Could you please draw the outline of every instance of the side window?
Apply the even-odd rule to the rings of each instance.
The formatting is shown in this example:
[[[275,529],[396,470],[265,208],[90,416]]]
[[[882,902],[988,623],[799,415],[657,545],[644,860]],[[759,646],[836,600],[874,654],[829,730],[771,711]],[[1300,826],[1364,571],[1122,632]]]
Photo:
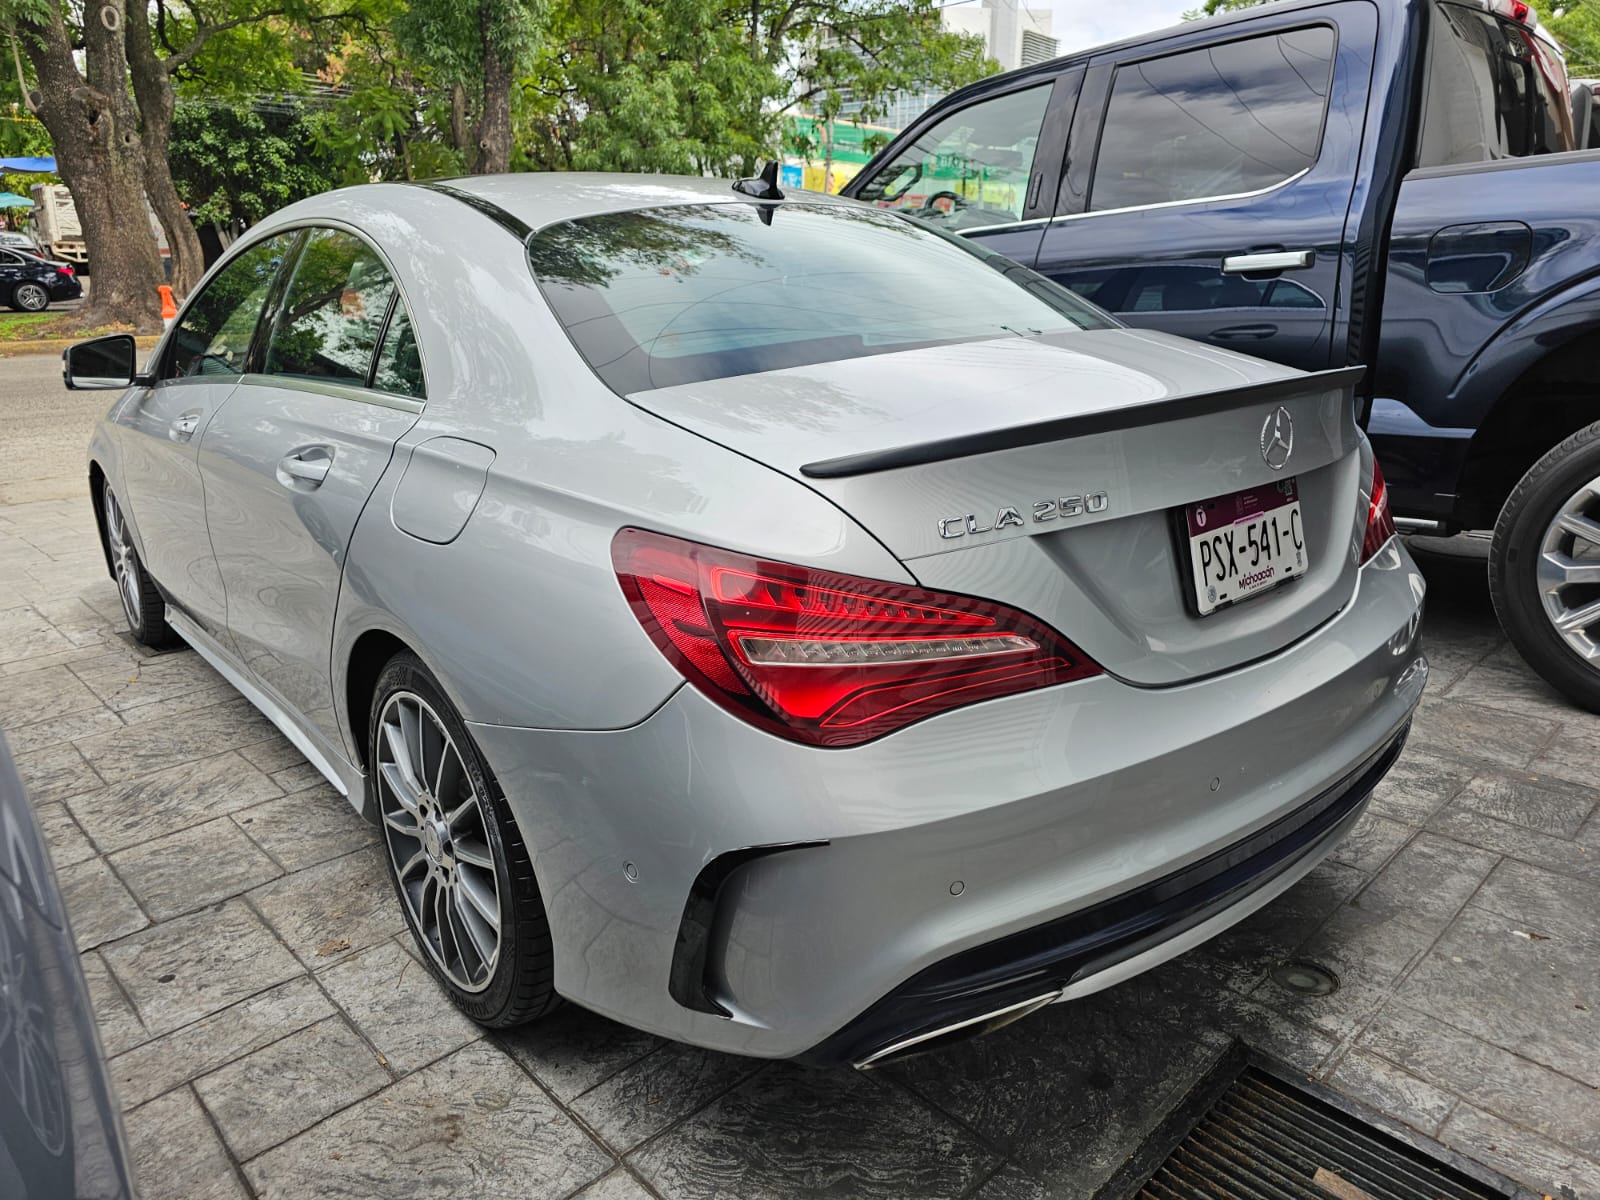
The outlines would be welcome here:
[[[1497,19],[1490,14],[1453,4],[1438,4],[1432,12],[1427,82],[1417,165],[1423,167],[1476,162],[1572,150],[1576,145],[1567,93],[1566,69],[1560,57],[1526,26]]]
[[[297,259],[274,322],[266,357],[266,374],[338,382],[365,387],[394,284],[375,252],[357,237],[337,230],[320,229],[312,231]]]
[[[266,239],[241,253],[218,272],[188,307],[175,328],[158,374],[163,379],[205,375],[242,375],[265,300],[298,234],[287,233]]]
[[[404,304],[396,297],[392,315],[379,351],[372,384],[376,389],[393,394],[421,399],[426,398],[421,361],[413,328]]]
[[[1040,131],[1053,86],[1047,84],[975,102],[931,126],[880,168],[858,191],[857,198],[881,207],[901,209],[950,230],[1018,221],[1026,205]]]
[[[1118,67],[1111,88],[1090,194],[1090,210],[1120,209],[1252,192],[1285,181],[1313,164],[1317,156],[1332,72],[1336,36],[1330,28],[1321,26],[1259,36]]]

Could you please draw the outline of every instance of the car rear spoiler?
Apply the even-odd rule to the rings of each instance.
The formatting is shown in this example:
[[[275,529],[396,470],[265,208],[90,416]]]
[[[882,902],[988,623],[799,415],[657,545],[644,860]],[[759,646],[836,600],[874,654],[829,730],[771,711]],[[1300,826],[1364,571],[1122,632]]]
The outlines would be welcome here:
[[[1212,414],[1307,393],[1341,389],[1351,394],[1367,368],[1357,365],[1206,393],[1179,396],[1107,411],[1092,412],[882,450],[869,451],[806,464],[800,468],[802,476],[817,479],[846,478],[1157,423]]]

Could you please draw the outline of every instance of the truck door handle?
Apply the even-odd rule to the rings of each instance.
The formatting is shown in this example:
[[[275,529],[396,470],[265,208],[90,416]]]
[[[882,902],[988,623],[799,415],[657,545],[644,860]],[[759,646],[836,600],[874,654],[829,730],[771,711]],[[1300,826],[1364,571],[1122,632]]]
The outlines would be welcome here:
[[[282,458],[279,464],[279,480],[287,486],[293,487],[296,481],[317,488],[326,478],[333,462],[333,448],[326,446],[315,445],[298,448]]]
[[[193,409],[183,413],[170,423],[168,436],[170,440],[177,442],[186,442],[190,440],[195,432],[204,414],[204,409]]]
[[[1312,250],[1274,251],[1242,254],[1227,256],[1222,261],[1222,273],[1227,274],[1252,274],[1311,268],[1316,257]]]
[[[1276,334],[1278,330],[1277,326],[1272,324],[1250,324],[1220,328],[1213,331],[1210,336],[1218,340],[1263,340]]]

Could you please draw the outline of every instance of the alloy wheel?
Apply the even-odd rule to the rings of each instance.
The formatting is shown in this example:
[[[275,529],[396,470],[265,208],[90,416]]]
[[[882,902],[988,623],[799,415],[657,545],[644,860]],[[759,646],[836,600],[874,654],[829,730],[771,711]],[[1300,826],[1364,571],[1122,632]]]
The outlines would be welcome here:
[[[398,691],[388,698],[380,715],[376,767],[379,802],[388,848],[410,917],[428,954],[455,985],[469,992],[483,991],[494,975],[501,949],[501,891],[486,827],[488,817],[456,744],[433,708],[414,692]]]
[[[61,1068],[52,1033],[53,1017],[43,1003],[45,996],[39,980],[30,980],[26,933],[19,916],[14,916],[0,896],[0,1076],[20,1106],[38,1143],[51,1155],[60,1155],[66,1145],[68,1116]]]
[[[1600,477],[1585,484],[1560,508],[1547,526],[1537,567],[1538,588],[1546,616],[1561,639],[1584,661],[1600,670]]]
[[[43,287],[35,283],[25,283],[15,288],[14,299],[17,306],[26,311],[33,312],[44,311],[49,305],[49,296]]]
[[[108,545],[114,574],[125,613],[131,628],[137,630],[140,625],[142,610],[141,591],[137,561],[128,532],[125,518],[113,492],[108,486],[104,492],[104,511]]]

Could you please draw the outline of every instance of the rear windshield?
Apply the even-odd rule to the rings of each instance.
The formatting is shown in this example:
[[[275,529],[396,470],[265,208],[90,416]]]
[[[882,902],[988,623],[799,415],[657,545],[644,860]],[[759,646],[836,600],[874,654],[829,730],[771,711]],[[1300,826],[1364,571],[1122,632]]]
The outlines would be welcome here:
[[[584,358],[606,384],[620,394],[932,345],[1004,337],[1026,337],[1114,325],[1114,321],[1063,288],[1002,257],[890,214],[832,204],[730,202],[601,214],[542,229],[529,243],[530,263],[543,292]]]

